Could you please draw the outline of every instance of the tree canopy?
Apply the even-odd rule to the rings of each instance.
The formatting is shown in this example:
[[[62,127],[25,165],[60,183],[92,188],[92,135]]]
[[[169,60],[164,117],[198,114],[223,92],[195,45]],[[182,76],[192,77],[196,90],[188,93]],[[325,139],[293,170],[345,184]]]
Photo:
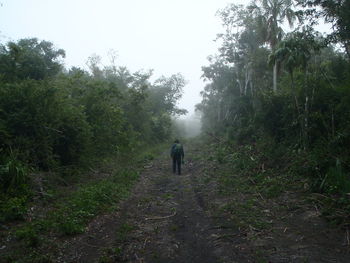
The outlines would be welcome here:
[[[209,66],[203,67],[203,78],[208,82],[202,93],[202,102],[196,106],[201,115],[204,132],[221,137],[237,145],[247,144],[254,145],[268,145],[269,149],[284,149],[284,152],[309,165],[308,176],[314,176],[314,183],[318,191],[331,191],[331,185],[337,185],[339,191],[349,191],[344,188],[339,189],[340,179],[349,174],[349,117],[350,79],[350,65],[347,56],[347,37],[349,22],[346,18],[350,8],[345,8],[350,1],[310,1],[263,0],[250,2],[247,6],[230,4],[218,13],[226,32],[218,36],[222,41],[217,55],[209,57]],[[315,17],[319,19],[323,17],[333,25],[333,32],[325,36],[315,30]],[[330,179],[329,170],[342,168],[338,179]],[[285,32],[283,24],[285,20],[295,25],[295,29]],[[341,43],[345,49],[339,48],[336,43]],[[319,167],[317,171],[312,169],[312,165]],[[321,7],[318,11],[311,8]],[[256,150],[269,151],[265,148]]]
[[[115,65],[113,60],[111,65],[101,68],[98,55],[93,55],[88,60],[90,72],[74,67],[68,70],[63,67],[64,50],[55,48],[53,43],[32,38],[8,43],[0,46],[0,155],[3,163],[9,158],[14,158],[34,168],[48,170],[67,165],[85,165],[93,160],[111,156],[120,156],[131,153],[142,145],[153,142],[158,143],[168,139],[172,133],[172,127],[171,116],[186,113],[177,107],[177,102],[181,97],[185,83],[184,77],[177,73],[169,77],[161,77],[152,83],[150,79],[152,71],[131,73],[127,68]]]

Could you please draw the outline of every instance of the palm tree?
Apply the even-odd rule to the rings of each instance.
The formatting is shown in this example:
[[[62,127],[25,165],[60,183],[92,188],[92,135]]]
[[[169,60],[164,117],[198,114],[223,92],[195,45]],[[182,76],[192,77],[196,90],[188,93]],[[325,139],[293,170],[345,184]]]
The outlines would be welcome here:
[[[295,106],[298,114],[298,119],[302,122],[300,123],[301,131],[302,136],[303,134],[304,147],[306,147],[308,124],[308,103],[309,99],[307,93],[305,93],[305,106],[304,119],[305,120],[301,121],[301,111],[296,90],[294,78],[294,73],[295,69],[300,68],[305,71],[304,74],[306,77],[307,64],[311,57],[313,51],[317,51],[320,47],[318,43],[314,39],[312,31],[307,31],[303,32],[295,32],[288,35],[284,40],[279,43],[274,52],[270,55],[269,59],[272,63],[276,64],[276,62],[281,63],[285,67],[289,74],[291,79],[291,90],[294,97]]]
[[[265,42],[269,44],[272,51],[273,52],[282,38],[284,32],[281,25],[287,20],[291,28],[297,17],[297,13],[293,9],[293,0],[254,0],[252,4],[249,7],[257,16],[264,35]],[[275,93],[277,90],[277,77],[278,65],[276,60],[273,67],[273,89]]]

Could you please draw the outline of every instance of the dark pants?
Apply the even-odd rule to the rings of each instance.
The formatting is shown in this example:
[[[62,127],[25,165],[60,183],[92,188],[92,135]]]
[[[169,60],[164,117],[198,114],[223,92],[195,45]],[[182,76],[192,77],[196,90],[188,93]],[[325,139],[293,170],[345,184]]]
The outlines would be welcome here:
[[[177,171],[177,172],[180,176],[181,172],[181,156],[173,156],[173,173],[176,173],[176,169]]]

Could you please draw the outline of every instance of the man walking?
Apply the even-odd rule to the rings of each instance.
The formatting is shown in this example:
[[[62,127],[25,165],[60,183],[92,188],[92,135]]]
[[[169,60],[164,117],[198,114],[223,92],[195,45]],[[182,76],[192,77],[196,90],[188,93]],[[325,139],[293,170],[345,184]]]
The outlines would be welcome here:
[[[181,175],[181,162],[183,165],[184,161],[184,152],[183,147],[180,143],[178,139],[177,138],[174,142],[174,143],[171,148],[170,155],[173,161],[173,173],[175,174],[177,169],[178,176],[179,175]]]

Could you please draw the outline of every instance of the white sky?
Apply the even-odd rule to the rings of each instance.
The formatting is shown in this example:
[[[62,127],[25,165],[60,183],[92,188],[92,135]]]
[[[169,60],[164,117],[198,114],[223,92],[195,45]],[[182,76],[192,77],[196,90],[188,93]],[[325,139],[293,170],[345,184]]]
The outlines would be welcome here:
[[[77,66],[86,68],[85,64],[88,57],[94,53],[106,58],[110,49],[117,51],[118,57],[116,63],[121,66],[125,66],[132,71],[154,69],[155,79],[162,75],[169,76],[178,72],[182,73],[188,82],[180,106],[193,112],[195,104],[199,103],[201,99],[199,93],[205,85],[200,78],[201,74],[201,67],[208,64],[207,57],[217,52],[217,45],[214,41],[216,34],[222,31],[221,21],[215,14],[217,10],[223,8],[229,3],[246,3],[250,1],[237,0],[93,0],[0,0],[0,40],[3,44],[9,40],[17,40],[21,38],[34,37],[53,42],[57,48],[63,48],[66,52],[66,67]]]
[[[213,40],[222,29],[219,18],[215,14],[218,9],[223,8],[232,1],[224,0],[82,0],[0,0],[2,4],[0,8],[0,40],[3,44],[9,40],[17,40],[21,38],[34,37],[53,42],[57,48],[63,48],[66,52],[66,67],[77,66],[84,67],[88,57],[94,53],[106,58],[109,49],[117,51],[118,57],[116,63],[121,66],[126,66],[132,71],[154,69],[154,74],[156,78],[162,75],[169,76],[178,72],[182,73],[188,82],[184,89],[185,93],[180,105],[192,112],[195,104],[201,101],[199,94],[204,85],[200,78],[202,65],[207,65],[207,56],[216,53],[217,45]]]

